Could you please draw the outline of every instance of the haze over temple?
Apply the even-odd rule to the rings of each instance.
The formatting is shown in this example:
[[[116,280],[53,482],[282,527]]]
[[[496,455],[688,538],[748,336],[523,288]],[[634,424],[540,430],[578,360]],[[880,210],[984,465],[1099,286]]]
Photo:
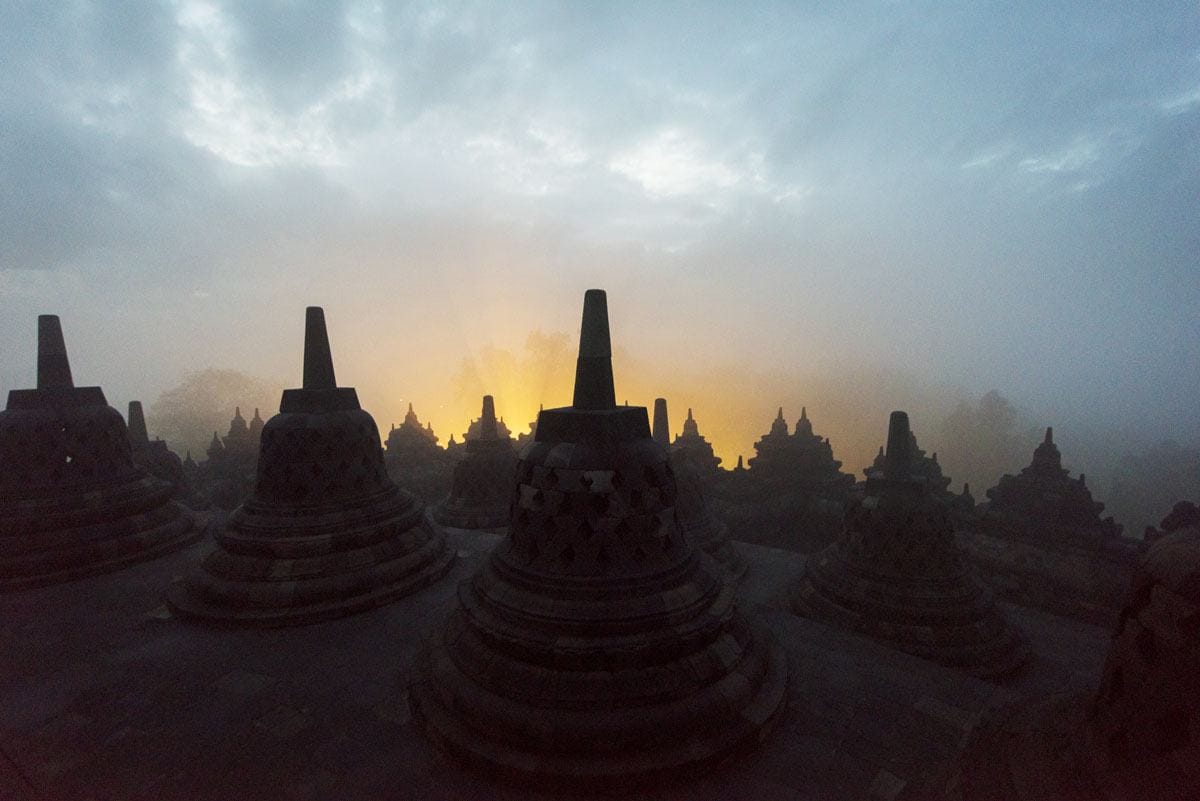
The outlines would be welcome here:
[[[7,2],[0,17],[0,458],[0,801],[1200,801],[1200,2],[1146,3],[628,3],[345,0],[112,2]]]
[[[667,399],[656,398],[653,411],[616,402],[606,293],[590,289],[585,295],[571,406],[541,410],[518,446],[486,395],[462,442],[444,449],[411,409],[384,446],[355,389],[337,385],[324,312],[306,309],[302,387],[283,391],[278,415],[246,421],[239,405],[201,466],[150,437],[141,403],[130,403],[127,426],[96,388],[74,388],[57,318],[39,319],[38,390],[14,390],[0,421],[0,610],[15,625],[0,628],[0,649],[9,654],[0,685],[0,734],[29,780],[0,764],[0,795],[32,785],[41,797],[85,798],[101,782],[128,798],[162,796],[164,774],[189,798],[314,797],[508,798],[515,792],[542,798],[678,794],[707,801],[776,795],[952,801],[1051,798],[1065,787],[1082,801],[1179,801],[1200,788],[1189,761],[1196,748],[1198,507],[1182,500],[1142,542],[1099,519],[1101,504],[1064,469],[1050,430],[1025,471],[1003,476],[985,505],[950,492],[936,455],[925,457],[903,412],[891,413],[886,448],[856,485],[803,407],[793,430],[779,409],[749,468],[722,469],[691,413],[672,444]],[[172,496],[212,510],[212,538],[187,549],[200,525]]]

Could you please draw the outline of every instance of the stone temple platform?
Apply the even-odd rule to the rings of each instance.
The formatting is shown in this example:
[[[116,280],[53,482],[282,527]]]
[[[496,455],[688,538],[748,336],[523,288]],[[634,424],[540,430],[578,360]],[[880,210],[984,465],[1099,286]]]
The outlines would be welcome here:
[[[212,536],[180,552],[112,574],[0,597],[0,800],[70,801],[377,799],[454,800],[548,798],[493,785],[433,750],[414,725],[406,692],[414,657],[455,606],[457,584],[477,572],[500,538],[490,532],[449,529],[447,540],[460,557],[449,576],[434,585],[386,606],[337,620],[280,630],[221,629],[175,620],[163,604],[163,591],[172,581],[195,569]],[[1096,687],[1111,637],[1103,628],[1007,605],[1003,612],[1031,646],[1030,664],[1001,687],[783,610],[779,600],[804,569],[803,554],[735,543],[749,565],[738,596],[749,617],[769,627],[788,653],[791,681],[786,709],[771,736],[754,750],[694,781],[630,798],[689,801],[926,798],[929,783],[960,753],[974,724],[985,711],[1017,700]]]

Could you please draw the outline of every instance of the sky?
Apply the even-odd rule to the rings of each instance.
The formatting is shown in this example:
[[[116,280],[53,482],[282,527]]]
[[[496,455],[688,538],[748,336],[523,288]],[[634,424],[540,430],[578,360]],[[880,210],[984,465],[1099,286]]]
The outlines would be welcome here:
[[[670,397],[676,430],[691,405],[729,463],[750,447],[783,403],[793,421],[802,403],[855,471],[883,437],[888,409],[914,404],[926,429],[956,399],[999,389],[1035,421],[1097,440],[1109,428],[1189,441],[1200,434],[1200,5],[1190,2],[555,3],[211,2],[113,3],[76,0],[59,3],[0,2],[0,390],[33,386],[36,314],[61,315],[77,383],[102,385],[113,404],[153,399],[199,367],[233,368],[289,386],[299,383],[304,306],[325,306],[340,384],[354,385],[384,430],[410,403],[446,437],[478,409],[480,387],[521,430],[537,409],[569,402],[559,368],[538,369],[537,342],[576,336],[584,289],[608,289],[619,393],[638,405]]]

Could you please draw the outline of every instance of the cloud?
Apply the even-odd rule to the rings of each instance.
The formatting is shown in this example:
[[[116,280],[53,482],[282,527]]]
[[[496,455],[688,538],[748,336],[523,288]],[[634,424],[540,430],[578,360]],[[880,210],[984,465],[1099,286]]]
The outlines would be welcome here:
[[[82,313],[92,304],[150,336],[164,318],[161,352],[206,348],[270,366],[286,344],[250,346],[292,319],[273,305],[335,298],[394,335],[399,356],[369,366],[399,372],[406,340],[453,361],[508,319],[565,331],[573,323],[556,309],[584,285],[602,284],[622,294],[662,359],[701,358],[705,347],[764,369],[788,361],[905,363],[926,375],[1068,409],[1117,372],[1123,391],[1167,420],[1197,386],[1177,365],[1200,358],[1194,327],[1197,164],[1197,35],[1190,6],[1066,5],[1049,14],[1040,3],[946,6],[765,3],[745,8],[457,3],[328,2],[292,3],[186,0],[143,7],[81,1],[17,6],[0,29],[0,308],[7,321],[29,316],[32,296]],[[1114,397],[1089,406],[1114,417],[1135,403]],[[168,381],[167,367],[129,381]],[[107,370],[126,376],[112,348]],[[0,374],[17,359],[5,348]],[[454,331],[426,339],[437,325]]]
[[[707,154],[703,145],[695,138],[682,131],[670,129],[658,132],[630,149],[616,155],[609,163],[610,169],[640,185],[649,195],[663,197],[670,197],[694,194],[702,192],[716,193],[736,187],[744,181],[744,175],[741,171]]]

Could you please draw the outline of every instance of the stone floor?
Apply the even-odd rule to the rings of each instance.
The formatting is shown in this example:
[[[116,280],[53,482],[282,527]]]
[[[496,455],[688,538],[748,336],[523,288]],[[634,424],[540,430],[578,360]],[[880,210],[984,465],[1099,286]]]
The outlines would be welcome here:
[[[269,632],[211,628],[174,620],[161,602],[163,587],[197,563],[210,542],[118,573],[0,597],[0,801],[240,799],[530,799],[529,793],[489,786],[431,750],[411,722],[405,688],[414,653],[451,609],[457,584],[474,572],[497,539],[496,534],[451,530],[450,539],[460,558],[451,574],[432,588],[386,607],[333,622]],[[1017,607],[1005,608],[1031,643],[1036,660],[1023,674],[1002,688],[781,611],[776,600],[804,564],[802,554],[739,544],[750,565],[742,590],[742,605],[786,646],[792,673],[788,708],[774,734],[756,750],[699,781],[642,796],[655,801],[861,799],[922,798],[929,778],[958,753],[975,721],[988,706],[1016,698],[1089,687],[1098,679],[1109,636],[1103,629]]]

